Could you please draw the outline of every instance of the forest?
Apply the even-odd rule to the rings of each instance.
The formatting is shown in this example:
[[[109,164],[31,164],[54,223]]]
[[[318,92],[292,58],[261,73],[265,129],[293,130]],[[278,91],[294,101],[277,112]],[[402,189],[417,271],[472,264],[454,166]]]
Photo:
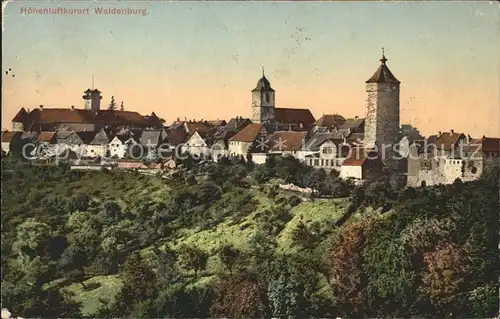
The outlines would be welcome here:
[[[1,308],[7,308],[15,317],[180,318],[228,317],[232,318],[403,317],[483,318],[498,316],[499,240],[499,168],[486,170],[478,181],[464,183],[457,179],[454,184],[400,189],[388,177],[358,185],[339,178],[336,174],[310,168],[289,157],[278,158],[261,165],[228,162],[182,163],[184,168],[165,178],[124,171],[72,171],[67,165],[39,166],[8,157],[2,157]],[[282,190],[278,184],[291,183],[316,190],[311,196]]]

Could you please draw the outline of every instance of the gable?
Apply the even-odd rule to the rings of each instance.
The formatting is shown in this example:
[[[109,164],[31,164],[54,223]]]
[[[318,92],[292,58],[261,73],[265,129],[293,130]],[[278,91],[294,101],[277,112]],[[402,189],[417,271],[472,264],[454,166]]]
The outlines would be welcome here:
[[[199,146],[199,145],[203,146],[207,146],[207,144],[206,142],[200,135],[197,131],[195,131],[186,142],[187,145]]]

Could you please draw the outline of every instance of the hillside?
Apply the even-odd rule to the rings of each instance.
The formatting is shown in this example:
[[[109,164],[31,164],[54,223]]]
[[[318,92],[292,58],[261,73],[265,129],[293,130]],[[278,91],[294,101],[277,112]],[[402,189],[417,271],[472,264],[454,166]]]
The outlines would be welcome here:
[[[498,171],[491,172],[475,182],[415,189],[397,190],[386,180],[356,187],[324,172],[314,171],[288,158],[258,167],[208,163],[176,174],[170,179],[118,171],[80,172],[70,171],[65,167],[38,167],[2,158],[2,304],[16,316],[69,317],[93,316],[102,317],[260,317],[411,316],[452,317],[465,314],[469,317],[492,317],[497,311],[498,271]],[[272,179],[313,187],[333,199],[306,198],[278,189]]]

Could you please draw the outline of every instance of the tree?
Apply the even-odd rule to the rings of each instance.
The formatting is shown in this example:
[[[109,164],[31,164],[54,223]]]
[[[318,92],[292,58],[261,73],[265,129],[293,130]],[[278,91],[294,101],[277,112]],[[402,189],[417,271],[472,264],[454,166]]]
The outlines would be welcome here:
[[[265,284],[254,275],[248,274],[241,274],[234,277],[223,277],[220,281],[216,283],[216,298],[212,306],[211,311],[212,317],[241,318],[267,318],[270,314],[269,303],[266,296],[266,289]]]
[[[113,111],[116,109],[116,104],[114,96],[112,96],[111,99],[110,104],[109,102],[108,110]]]
[[[193,246],[183,245],[180,249],[181,261],[184,267],[188,269],[193,269],[196,277],[197,277],[199,271],[201,271],[205,269],[208,259],[208,254],[204,251],[198,248]]]
[[[238,267],[241,263],[242,261],[243,253],[242,252],[231,245],[223,245],[219,250],[217,254],[220,260],[224,266],[229,272],[232,277],[233,274],[233,270]]]
[[[84,283],[85,277],[84,266],[88,263],[88,259],[86,253],[82,247],[77,245],[69,245],[60,257],[58,265],[60,269],[65,271],[67,277],[77,282],[81,283],[83,287],[85,287]]]
[[[120,111],[124,111],[124,105],[122,100],[120,106]]]
[[[22,224],[17,227],[17,239],[14,245],[19,257],[23,260],[28,262],[37,256],[44,256],[47,252],[49,242],[51,238],[51,230],[48,224],[40,222],[33,218],[27,218]]]
[[[423,138],[420,133],[419,130],[411,125],[407,124],[402,124],[400,128],[400,139],[404,137],[407,137],[409,142],[411,143],[415,141],[416,140],[422,140]]]
[[[465,300],[462,299],[466,296],[460,293],[468,282],[467,278],[470,272],[468,258],[462,249],[454,244],[442,242],[437,246],[435,251],[424,254],[424,259],[426,266],[426,270],[422,278],[423,285],[421,289],[430,299],[431,303],[441,315],[453,314],[457,316],[464,313]]]
[[[139,251],[135,251],[127,257],[126,261],[123,267],[122,276],[124,285],[117,299],[118,303],[114,306],[120,306],[120,303],[130,304],[131,303],[138,303],[149,299],[155,296],[156,292],[156,276],[152,270],[144,261]],[[130,308],[128,304],[125,308]]]

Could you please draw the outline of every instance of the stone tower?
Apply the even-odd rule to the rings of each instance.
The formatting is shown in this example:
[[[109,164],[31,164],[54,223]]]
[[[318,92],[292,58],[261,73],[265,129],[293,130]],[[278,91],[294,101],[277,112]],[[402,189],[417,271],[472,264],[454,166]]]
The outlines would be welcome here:
[[[96,112],[100,110],[100,102],[102,98],[101,93],[99,90],[95,89],[91,90],[87,89],[82,97],[84,100],[84,106],[85,110],[90,110]]]
[[[275,107],[275,91],[271,87],[269,80],[265,77],[264,70],[262,77],[258,82],[256,88],[252,90],[252,122],[257,123],[266,123],[274,121]]]
[[[383,51],[380,65],[378,69],[370,79],[366,81],[367,103],[367,113],[365,123],[365,129],[364,142],[365,148],[372,148],[377,146],[378,152],[387,159],[386,164],[392,164],[395,162],[388,160],[393,157],[392,147],[399,142],[400,110],[400,83],[391,72],[386,64],[387,60]],[[384,149],[386,149],[385,154],[381,154]]]

